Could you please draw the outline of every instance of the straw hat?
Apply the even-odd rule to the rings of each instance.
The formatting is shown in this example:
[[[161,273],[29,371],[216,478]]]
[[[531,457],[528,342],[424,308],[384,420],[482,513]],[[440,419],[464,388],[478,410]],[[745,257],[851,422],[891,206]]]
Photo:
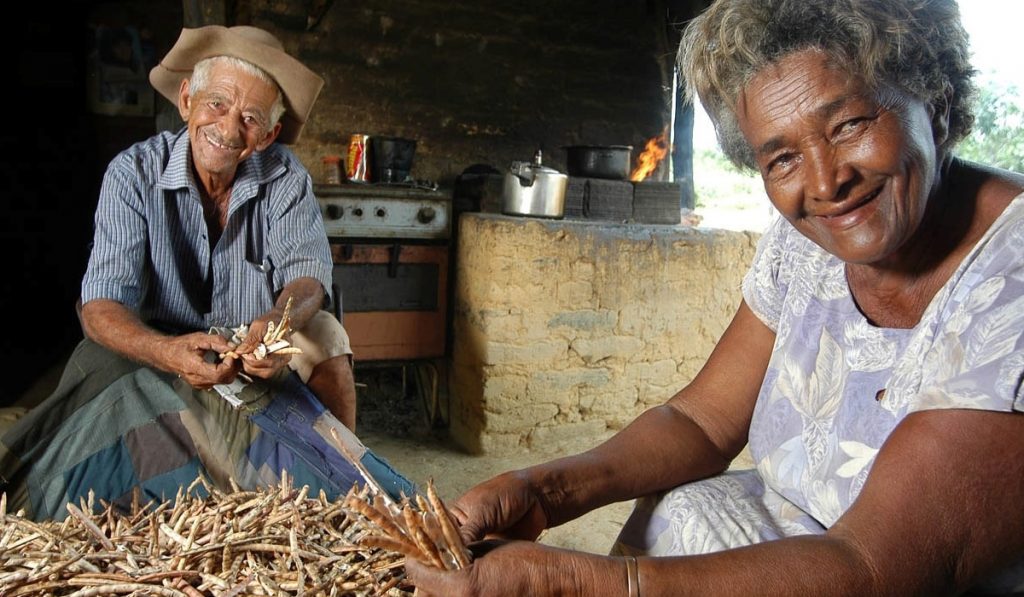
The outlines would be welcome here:
[[[198,28],[184,28],[175,44],[159,64],[150,71],[150,82],[157,91],[176,105],[181,81],[190,77],[195,64],[205,58],[221,55],[233,56],[247,61],[266,71],[278,84],[284,96],[285,113],[281,117],[282,128],[277,140],[286,144],[293,144],[298,138],[324,83],[323,79],[300,62],[285,52],[282,44],[277,38],[265,30],[249,26],[224,27],[217,24]]]

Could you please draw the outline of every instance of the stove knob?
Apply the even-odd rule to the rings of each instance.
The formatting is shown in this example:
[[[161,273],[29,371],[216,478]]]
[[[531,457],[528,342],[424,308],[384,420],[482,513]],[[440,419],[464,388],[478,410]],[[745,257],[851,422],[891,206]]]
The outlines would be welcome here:
[[[378,207],[375,212],[375,214],[378,218],[382,218],[386,217],[387,213],[386,209],[382,207]]]
[[[423,224],[427,224],[431,222],[435,219],[436,215],[434,208],[430,207],[423,207],[418,210],[416,217],[418,221]]]
[[[361,207],[357,207],[352,210],[352,214],[357,217],[362,217],[363,215],[363,211]]]
[[[342,218],[344,214],[344,210],[341,206],[333,204],[329,204],[326,209],[326,214],[328,218],[334,220]]]

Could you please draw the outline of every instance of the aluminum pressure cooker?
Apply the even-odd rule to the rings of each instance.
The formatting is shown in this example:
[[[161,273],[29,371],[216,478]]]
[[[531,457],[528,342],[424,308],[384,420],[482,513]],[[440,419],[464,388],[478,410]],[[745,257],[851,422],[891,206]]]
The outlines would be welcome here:
[[[503,180],[503,214],[549,218],[562,218],[564,214],[565,195],[568,180],[568,176],[542,164],[542,152],[538,150],[532,162],[513,161]]]

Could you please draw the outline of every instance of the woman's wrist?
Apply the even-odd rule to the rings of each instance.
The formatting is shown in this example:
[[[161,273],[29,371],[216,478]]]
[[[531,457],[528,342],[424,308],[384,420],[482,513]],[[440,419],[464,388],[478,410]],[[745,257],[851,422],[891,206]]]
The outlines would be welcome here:
[[[624,556],[626,571],[626,584],[628,597],[640,597],[638,563],[636,557],[631,555]]]

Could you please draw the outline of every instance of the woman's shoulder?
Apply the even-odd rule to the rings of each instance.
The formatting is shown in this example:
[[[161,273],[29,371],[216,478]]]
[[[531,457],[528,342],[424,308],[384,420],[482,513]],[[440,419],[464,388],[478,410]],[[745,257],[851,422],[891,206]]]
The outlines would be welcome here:
[[[818,300],[828,300],[846,295],[846,285],[841,261],[799,232],[784,218],[777,216],[759,240],[757,250],[743,282],[742,290],[745,301],[760,318],[774,330],[781,315],[783,303],[789,299],[805,306],[812,299],[812,294]]]
[[[783,217],[777,216],[767,229],[760,241],[760,249],[763,258],[767,258],[780,275],[787,278],[797,275],[803,275],[833,267],[839,263],[838,259],[826,251],[799,231]]]
[[[986,230],[995,223],[1010,206],[1024,194],[1024,174],[977,163],[957,159],[957,164],[954,177],[951,183],[962,192],[973,197],[977,224],[982,230]]]

